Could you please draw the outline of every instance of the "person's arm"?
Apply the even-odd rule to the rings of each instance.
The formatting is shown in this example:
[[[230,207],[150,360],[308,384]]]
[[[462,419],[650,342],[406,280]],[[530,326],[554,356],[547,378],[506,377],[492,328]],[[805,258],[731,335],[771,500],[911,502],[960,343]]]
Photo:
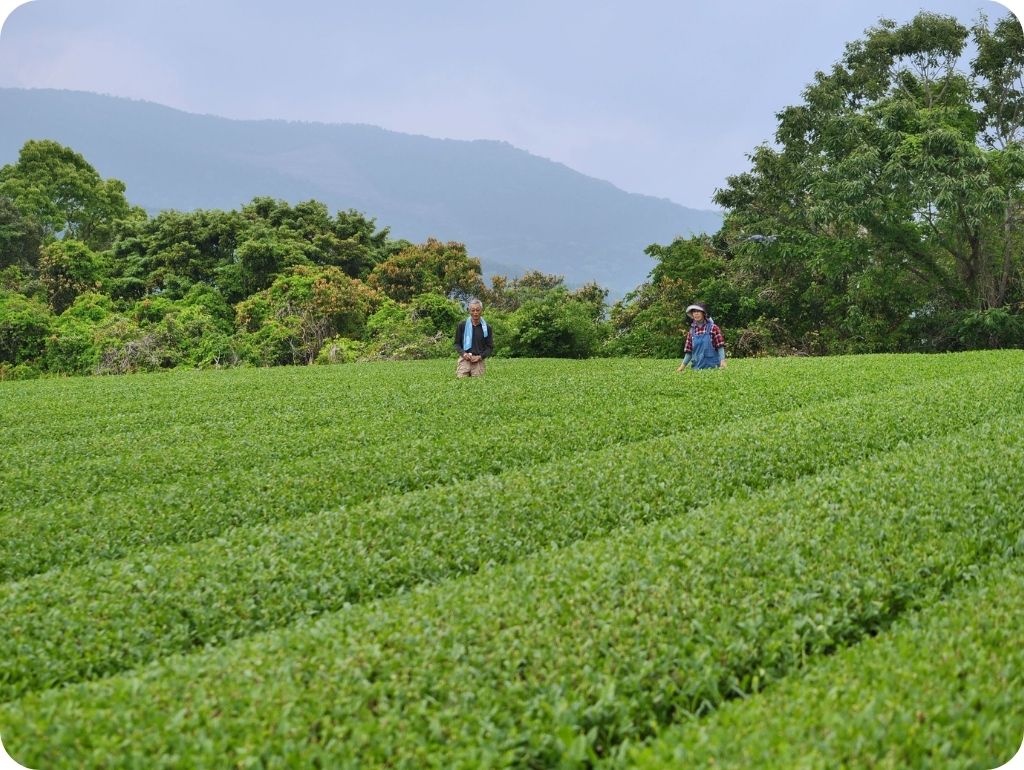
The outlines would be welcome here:
[[[726,368],[725,340],[720,328],[715,324],[712,329],[712,340],[715,348],[718,354],[719,368]]]
[[[718,353],[719,365],[720,368],[726,368],[726,353],[724,345],[718,348],[717,353]]]
[[[483,342],[481,350],[481,358],[486,358],[491,356],[493,352],[493,342],[494,328],[490,324],[488,327],[488,334],[483,338]]]
[[[684,356],[682,362],[676,370],[682,372],[689,363],[692,357],[692,338],[691,333],[688,329],[686,336],[684,346]]]
[[[454,348],[461,358],[466,352],[463,348],[462,345],[465,327],[465,321],[461,321],[457,326],[454,339]]]

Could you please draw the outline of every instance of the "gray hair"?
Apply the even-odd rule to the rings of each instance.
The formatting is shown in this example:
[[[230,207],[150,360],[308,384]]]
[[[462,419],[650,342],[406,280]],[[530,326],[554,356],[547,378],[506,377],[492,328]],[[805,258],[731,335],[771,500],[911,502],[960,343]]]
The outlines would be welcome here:
[[[472,299],[467,306],[467,310],[475,306],[479,306],[482,311],[483,306],[482,301],[478,299]]]

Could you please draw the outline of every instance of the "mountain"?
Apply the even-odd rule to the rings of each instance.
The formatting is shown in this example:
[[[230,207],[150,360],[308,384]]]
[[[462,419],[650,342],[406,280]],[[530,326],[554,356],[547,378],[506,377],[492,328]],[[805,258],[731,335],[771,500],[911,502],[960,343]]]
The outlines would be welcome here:
[[[275,120],[243,121],[187,113],[152,103],[73,91],[0,89],[0,165],[14,162],[23,143],[30,139],[53,139],[79,152],[104,176],[124,180],[129,201],[153,212],[164,209],[237,208],[258,196],[273,196],[293,203],[316,198],[333,210],[356,208],[391,229],[392,236],[419,242],[430,236],[465,242],[471,255],[481,258],[486,273],[518,273],[530,268],[563,275],[571,285],[595,280],[619,296],[643,282],[654,263],[642,250],[651,243],[667,243],[677,236],[718,230],[722,218],[717,212],[688,209],[667,200],[625,192],[612,185],[501,142],[446,140],[398,133],[368,125],[306,123]]]

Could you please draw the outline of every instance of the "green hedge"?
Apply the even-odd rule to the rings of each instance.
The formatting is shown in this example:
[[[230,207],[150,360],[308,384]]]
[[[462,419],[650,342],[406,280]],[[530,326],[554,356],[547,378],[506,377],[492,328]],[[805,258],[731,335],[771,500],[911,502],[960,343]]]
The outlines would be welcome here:
[[[883,631],[902,613],[931,603],[994,559],[1020,557],[1024,545],[1024,420],[1017,405],[1002,417],[941,438],[927,438],[789,485],[778,485],[746,501],[707,505],[660,522],[566,548],[553,548],[507,567],[487,568],[471,578],[431,586],[193,656],[173,656],[136,673],[34,694],[0,708],[0,732],[11,755],[30,767],[78,767],[581,767],[599,758],[619,755],[662,725],[712,711],[725,700],[759,690],[821,656]],[[897,400],[890,424],[904,422],[907,402]],[[497,531],[481,516],[481,530]]]
[[[812,770],[853,767],[899,770],[910,768],[967,768],[982,770],[1003,766],[1021,748],[1024,732],[1024,652],[1024,562],[1019,557],[1007,565],[986,568],[949,598],[902,619],[888,633],[808,667],[806,672],[747,699],[731,703],[704,720],[692,720],[670,729],[650,746],[633,752],[627,764],[643,770],[781,768]]]
[[[0,463],[5,478],[0,488],[0,580],[18,579],[49,569],[127,554],[162,544],[187,543],[221,535],[234,527],[268,523],[437,485],[468,484],[477,477],[666,434],[694,425],[715,425],[859,393],[883,391],[912,381],[953,377],[964,364],[972,368],[1002,359],[991,354],[964,358],[880,356],[860,359],[745,363],[722,372],[675,374],[665,362],[499,362],[484,382],[455,382],[450,363],[318,369],[173,373],[123,379],[72,379],[21,390],[8,383],[0,403]]]
[[[524,470],[479,478],[467,488],[445,486],[381,500],[333,513],[322,513],[271,526],[245,528],[215,539],[52,572],[0,589],[0,615],[20,630],[0,644],[0,697],[11,698],[26,691],[113,673],[171,654],[226,641],[424,583],[475,572],[487,564],[510,562],[539,550],[666,517],[700,506],[870,457],[924,437],[969,429],[979,420],[1024,410],[1024,394],[1015,372],[992,371],[888,391],[887,400],[874,394],[721,426],[711,445],[694,452],[692,436],[685,432],[630,445],[627,453],[621,445]],[[973,388],[1004,395],[979,406]],[[896,415],[891,402],[904,404]]]

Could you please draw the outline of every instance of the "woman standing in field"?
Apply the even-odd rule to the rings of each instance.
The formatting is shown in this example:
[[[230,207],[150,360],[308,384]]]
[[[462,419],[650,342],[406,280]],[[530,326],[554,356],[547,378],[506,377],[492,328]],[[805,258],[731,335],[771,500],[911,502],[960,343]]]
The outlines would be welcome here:
[[[688,306],[686,312],[691,321],[684,347],[684,357],[677,371],[682,372],[688,363],[694,369],[726,368],[724,337],[720,329],[708,315],[705,305],[696,303]]]

